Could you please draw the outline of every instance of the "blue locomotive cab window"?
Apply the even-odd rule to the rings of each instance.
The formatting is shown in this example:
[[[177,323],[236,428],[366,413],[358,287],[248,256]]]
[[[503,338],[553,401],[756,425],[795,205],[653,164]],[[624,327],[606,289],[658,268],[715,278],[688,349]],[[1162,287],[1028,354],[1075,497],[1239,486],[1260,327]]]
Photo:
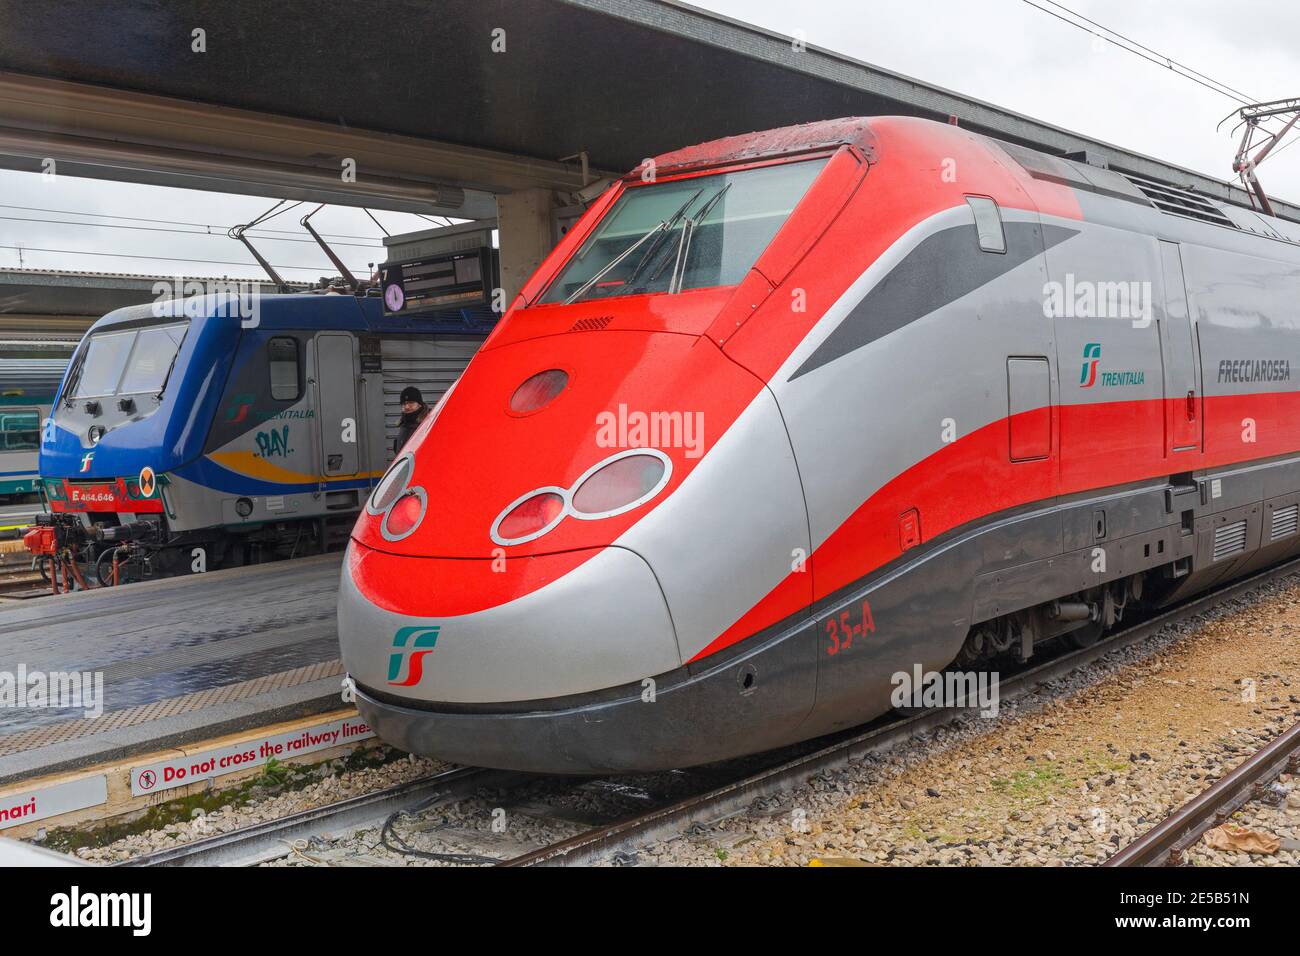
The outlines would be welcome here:
[[[96,398],[157,392],[161,392],[166,384],[189,324],[182,322],[92,334],[74,372],[68,391],[68,398]]]
[[[136,394],[162,391],[174,363],[187,329],[186,324],[173,324],[164,326],[143,328],[138,331],[130,358],[118,389],[120,394]]]
[[[551,284],[539,302],[552,303],[733,285],[741,281],[790,215],[828,161],[823,158],[632,186],[625,190]]]
[[[268,341],[268,359],[271,395],[273,400],[282,401],[295,401],[301,396],[298,349],[296,339],[289,337],[276,337]]]
[[[90,338],[85,355],[80,364],[74,389],[71,397],[95,397],[110,396],[115,393],[117,383],[125,367],[135,335],[135,330],[113,332],[94,333]]]
[[[33,409],[0,408],[0,451],[34,451],[39,448],[40,428],[39,412]]]

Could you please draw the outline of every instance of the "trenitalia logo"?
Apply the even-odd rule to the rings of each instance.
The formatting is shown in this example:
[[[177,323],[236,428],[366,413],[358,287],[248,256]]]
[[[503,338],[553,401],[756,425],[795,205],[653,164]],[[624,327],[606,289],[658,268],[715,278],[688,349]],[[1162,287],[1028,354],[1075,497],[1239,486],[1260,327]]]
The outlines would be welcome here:
[[[409,626],[401,628],[395,634],[392,647],[396,650],[389,657],[388,681],[390,685],[407,687],[417,685],[423,677],[423,659],[433,652],[441,626]],[[399,680],[404,657],[408,661],[406,669],[407,675],[404,680]]]
[[[94,453],[93,451],[85,454],[81,460],[80,472],[84,473],[88,471],[93,461]]]
[[[231,405],[227,408],[226,422],[232,424],[239,424],[246,420],[255,400],[255,395],[248,393],[242,393],[234,396]]]
[[[1094,386],[1097,379],[1097,372],[1101,355],[1101,343],[1087,343],[1084,348],[1083,357],[1084,359],[1081,374],[1080,387],[1087,388]]]
[[[1143,385],[1145,381],[1145,370],[1104,371],[1099,369],[1102,350],[1101,343],[1087,343],[1084,347],[1080,384],[1080,388],[1089,388],[1099,384],[1103,387]]]

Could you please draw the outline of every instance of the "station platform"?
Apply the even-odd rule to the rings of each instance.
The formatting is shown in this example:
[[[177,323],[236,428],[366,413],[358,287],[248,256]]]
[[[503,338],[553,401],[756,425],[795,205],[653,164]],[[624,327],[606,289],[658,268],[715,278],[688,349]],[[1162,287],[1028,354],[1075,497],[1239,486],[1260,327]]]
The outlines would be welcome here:
[[[62,772],[339,708],[341,670],[336,633],[336,594],[342,554],[331,555],[0,604],[0,674],[19,676],[36,672],[91,672],[102,675],[102,714],[87,717],[86,708],[62,709],[16,705],[0,707],[0,788],[36,776]]]

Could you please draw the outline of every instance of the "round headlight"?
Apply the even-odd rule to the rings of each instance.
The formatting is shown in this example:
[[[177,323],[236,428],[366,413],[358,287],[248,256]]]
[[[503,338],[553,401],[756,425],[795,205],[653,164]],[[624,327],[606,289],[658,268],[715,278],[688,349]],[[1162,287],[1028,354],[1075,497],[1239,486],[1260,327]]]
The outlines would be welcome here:
[[[405,489],[413,470],[413,459],[408,455],[395,461],[376,487],[368,503],[368,507],[372,514],[380,514],[387,510]]]
[[[605,516],[628,510],[653,496],[663,484],[667,473],[667,462],[656,455],[633,453],[623,457],[617,458],[601,466],[581,483],[573,494],[572,505],[574,511],[586,517]]]
[[[569,378],[567,373],[559,369],[548,369],[532,376],[523,382],[512,394],[509,405],[510,411],[517,415],[527,415],[539,410],[557,397],[567,385]]]
[[[497,543],[516,544],[538,537],[550,530],[563,517],[565,505],[563,496],[556,490],[545,490],[531,495],[511,506],[498,520],[492,534]]]
[[[418,527],[424,515],[427,501],[422,489],[413,488],[406,491],[390,508],[382,526],[383,536],[386,540],[395,541],[406,537]]]

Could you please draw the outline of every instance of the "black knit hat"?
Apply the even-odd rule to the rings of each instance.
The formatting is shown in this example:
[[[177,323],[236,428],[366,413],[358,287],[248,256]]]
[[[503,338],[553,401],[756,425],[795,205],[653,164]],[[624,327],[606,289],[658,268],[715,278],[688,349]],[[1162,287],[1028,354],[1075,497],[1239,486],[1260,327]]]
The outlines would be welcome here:
[[[414,386],[406,386],[400,394],[400,402],[404,404],[408,402],[414,402],[423,404],[422,394],[418,388]]]

